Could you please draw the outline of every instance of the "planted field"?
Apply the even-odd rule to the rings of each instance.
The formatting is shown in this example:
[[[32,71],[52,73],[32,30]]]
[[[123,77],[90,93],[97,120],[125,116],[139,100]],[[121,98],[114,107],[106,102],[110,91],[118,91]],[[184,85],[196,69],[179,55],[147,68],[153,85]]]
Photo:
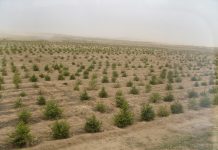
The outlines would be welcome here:
[[[213,131],[216,109],[214,105],[218,105],[218,91],[215,71],[216,63],[214,53],[195,50],[178,50],[170,48],[148,48],[143,46],[125,45],[114,45],[98,43],[78,42],[19,41],[0,41],[0,143],[0,149],[8,149],[24,147],[30,149],[125,149],[213,149]],[[202,142],[201,137],[206,138]]]

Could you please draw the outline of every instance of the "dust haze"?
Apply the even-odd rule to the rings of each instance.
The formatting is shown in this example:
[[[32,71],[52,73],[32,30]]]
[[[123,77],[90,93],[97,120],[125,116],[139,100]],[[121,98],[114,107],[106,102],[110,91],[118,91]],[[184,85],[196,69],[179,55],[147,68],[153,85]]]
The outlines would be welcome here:
[[[157,0],[153,1],[149,0],[140,0],[136,1],[128,0],[75,0],[71,1],[67,0],[21,0],[17,1],[9,0],[0,0],[0,32],[2,35],[9,34],[43,34],[47,33],[52,34],[63,34],[75,36],[107,38],[127,40],[153,42],[172,44],[197,45],[204,46],[218,46],[218,28],[217,30],[218,22],[217,20],[218,16],[218,2],[215,0],[162,0]]]

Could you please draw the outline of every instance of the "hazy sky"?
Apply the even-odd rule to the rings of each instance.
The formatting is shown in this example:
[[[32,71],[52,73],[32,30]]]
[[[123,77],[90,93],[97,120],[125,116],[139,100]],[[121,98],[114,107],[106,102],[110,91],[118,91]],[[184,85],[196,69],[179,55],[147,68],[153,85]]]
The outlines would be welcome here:
[[[180,44],[214,46],[218,46],[218,0],[0,0],[0,33],[56,33],[67,34],[77,36],[97,37],[121,39],[147,41],[176,44]]]

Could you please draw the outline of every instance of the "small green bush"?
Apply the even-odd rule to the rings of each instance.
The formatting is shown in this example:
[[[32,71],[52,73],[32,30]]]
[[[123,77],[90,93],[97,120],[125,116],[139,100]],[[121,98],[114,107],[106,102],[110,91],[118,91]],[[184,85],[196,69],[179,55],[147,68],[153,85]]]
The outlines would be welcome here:
[[[69,130],[70,128],[69,124],[65,121],[56,121],[51,128],[52,132],[52,137],[55,139],[64,139],[69,137]]]
[[[148,93],[151,91],[151,85],[149,84],[148,83],[145,87],[145,92]]]
[[[206,96],[202,98],[201,97],[199,105],[202,107],[205,107],[206,108],[211,106],[211,101],[209,97]]]
[[[161,101],[161,97],[159,93],[152,93],[149,98],[149,101],[153,103],[157,103]]]
[[[75,75],[73,74],[71,75],[70,76],[70,80],[75,80]]]
[[[89,81],[89,85],[88,90],[97,90],[97,80],[94,78]]]
[[[30,130],[28,126],[23,122],[19,122],[16,127],[15,131],[10,135],[10,143],[14,146],[19,147],[30,146],[32,144],[33,140],[33,138],[30,132]]]
[[[170,115],[170,113],[168,107],[164,105],[160,106],[159,105],[158,112],[159,113],[157,113],[159,117],[166,117]]]
[[[85,89],[83,93],[81,93],[80,98],[80,100],[84,101],[85,100],[89,100],[90,98],[90,97],[87,92]]]
[[[173,99],[175,99],[173,94],[171,93],[167,93],[167,95],[162,99],[166,102],[171,102],[175,100]]]
[[[183,105],[177,101],[178,102],[174,102],[173,105],[172,103],[170,107],[171,111],[172,114],[176,114],[183,113],[184,112]]]
[[[107,76],[103,76],[102,81],[102,83],[109,83],[109,80]]]
[[[198,104],[196,99],[190,99],[188,102],[188,108],[192,110],[198,110],[199,109]]]
[[[137,95],[139,94],[139,89],[138,89],[134,86],[132,86],[130,90],[130,94]]]
[[[156,85],[158,81],[156,76],[154,74],[151,78],[152,79],[148,82],[152,85]]]
[[[132,124],[133,124],[133,114],[132,112],[121,109],[119,113],[115,115],[114,120],[115,125],[120,128],[123,128]]]
[[[25,97],[26,95],[26,94],[23,90],[20,94],[21,97]]]
[[[213,105],[218,105],[218,94],[214,95],[213,101]]]
[[[106,112],[107,108],[107,106],[101,102],[98,102],[95,107],[95,110],[102,113]]]
[[[101,91],[99,93],[99,97],[102,98],[107,98],[108,96],[108,95],[104,87],[102,87]]]
[[[141,119],[144,121],[149,121],[154,120],[155,116],[155,113],[152,106],[148,104],[147,104],[143,106],[142,105],[141,114]]]
[[[122,90],[118,90],[115,95],[116,97],[123,96],[123,94]]]
[[[44,96],[40,95],[37,99],[37,104],[40,105],[45,105],[46,104],[46,100]]]
[[[79,91],[80,89],[79,84],[75,84],[74,89],[75,91]]]
[[[86,132],[91,133],[100,132],[102,125],[102,124],[99,120],[98,121],[94,115],[93,116],[87,119],[85,124],[85,128],[84,126]]]
[[[188,98],[194,98],[198,97],[198,93],[193,90],[189,91],[188,92]]]
[[[65,80],[65,79],[63,74],[59,74],[58,76],[58,80]]]
[[[172,83],[171,85],[170,83],[166,85],[166,90],[173,90],[173,88]]]
[[[20,122],[21,121],[25,123],[28,123],[30,119],[31,115],[30,111],[26,109],[21,110],[18,114],[18,118]]]
[[[138,76],[134,76],[133,80],[135,81],[139,81],[139,77]]]
[[[124,110],[128,110],[129,108],[129,104],[128,103],[123,96],[116,96],[116,105],[119,109],[120,108]]]
[[[128,81],[126,84],[127,87],[132,87],[133,86],[133,82],[132,81]]]
[[[45,75],[44,79],[46,80],[44,81],[50,81],[51,79],[52,78],[48,75]]]
[[[195,87],[199,87],[199,83],[197,82],[195,82],[194,85]]]
[[[54,101],[48,101],[46,104],[44,112],[44,114],[47,120],[48,119],[56,119],[61,118],[62,114],[62,110],[59,108],[58,104]]]
[[[19,108],[23,106],[22,100],[23,99],[19,98],[15,101],[15,106],[13,107],[18,108]]]
[[[37,82],[38,80],[38,79],[34,73],[30,78],[30,81],[33,82]]]
[[[33,66],[33,71],[39,71],[39,67],[35,64]]]

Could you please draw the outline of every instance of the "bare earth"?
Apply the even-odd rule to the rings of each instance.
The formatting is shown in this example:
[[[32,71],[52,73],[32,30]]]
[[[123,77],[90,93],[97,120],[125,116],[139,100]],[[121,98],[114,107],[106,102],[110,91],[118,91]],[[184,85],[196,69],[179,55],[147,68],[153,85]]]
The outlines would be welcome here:
[[[23,107],[29,109],[32,115],[28,124],[34,137],[34,143],[30,146],[22,149],[41,150],[214,150],[218,149],[218,107],[212,104],[214,94],[208,91],[216,87],[218,83],[214,74],[216,70],[216,66],[214,65],[215,55],[213,52],[193,49],[189,51],[184,46],[178,49],[171,47],[157,48],[138,45],[119,44],[113,45],[110,43],[105,44],[90,42],[77,42],[19,41],[0,41],[0,75],[4,80],[0,93],[0,150],[17,149],[11,146],[9,136],[14,130],[18,122],[18,114],[22,108],[15,108],[15,103],[19,97],[22,99]],[[40,94],[40,93],[48,100],[55,100],[63,111],[63,117],[59,120],[66,120],[70,126],[70,137],[62,140],[56,140],[51,137],[51,127],[55,120],[47,120],[43,114],[44,106],[37,105],[37,98]],[[157,115],[153,121],[147,122],[141,120],[140,116],[142,104],[150,103],[157,114],[159,107],[163,105],[170,109],[170,105],[175,102],[166,102],[161,98],[160,102],[156,103],[150,102],[150,96],[154,93],[158,93],[163,97],[170,92],[173,94],[176,101],[180,102],[184,108],[184,113],[178,114],[171,114],[166,117],[161,117]],[[122,90],[125,97],[134,116],[134,123],[124,128],[118,128],[114,123],[114,116],[121,110],[116,106],[115,97],[117,90]],[[94,114],[102,123],[102,130],[98,133],[86,133],[83,128],[87,118]],[[190,110],[189,103],[188,91],[195,90],[198,94],[197,100],[198,110]],[[167,77],[160,79],[160,75],[164,68],[166,72],[173,71],[173,76],[172,89],[167,89],[168,81]],[[200,101],[205,95],[209,96],[211,103],[210,107],[204,108],[199,106]],[[22,81],[16,89],[13,79],[15,74],[13,67],[14,65],[19,74]],[[107,111],[103,113],[96,111],[95,107],[98,102],[101,102],[107,106]],[[127,87],[127,81],[132,81],[134,86],[140,91],[135,95],[130,93],[131,87]],[[86,89],[91,99],[86,101],[80,101],[80,95]],[[90,82],[93,75],[97,76],[97,83],[95,89],[90,90]],[[101,98],[97,95],[104,86],[108,94],[108,98]],[[65,75],[63,80],[59,80],[58,75],[64,74],[64,70],[70,73]],[[117,80],[113,82],[112,77],[115,70],[118,74]],[[30,81],[31,75],[36,75],[38,81],[34,82]],[[102,83],[103,75],[108,77],[109,83]],[[151,84],[152,76],[156,76],[158,83]],[[89,67],[93,67],[89,72],[88,78],[84,77],[84,72],[91,68]],[[33,68],[34,64],[38,66],[39,70],[34,72]],[[47,74],[51,79],[49,82],[44,79]],[[146,91],[146,84],[151,86],[150,91]],[[55,65],[61,65],[60,70],[55,69]],[[49,71],[44,70],[46,65],[49,67]],[[71,74],[75,76],[75,79],[70,79]],[[123,76],[121,72],[125,72],[128,76]],[[80,82],[78,90],[74,88]],[[23,97],[21,92],[26,92]],[[4,74],[5,69],[7,73]]]

